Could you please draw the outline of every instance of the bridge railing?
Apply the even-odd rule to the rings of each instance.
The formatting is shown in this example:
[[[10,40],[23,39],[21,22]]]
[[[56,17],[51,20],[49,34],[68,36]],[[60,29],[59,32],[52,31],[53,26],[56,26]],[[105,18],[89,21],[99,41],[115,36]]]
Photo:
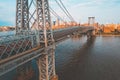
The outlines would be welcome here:
[[[40,36],[38,35],[42,33],[39,31],[23,31],[18,33],[21,33],[16,35],[14,34],[15,35],[0,36],[0,60],[10,57],[14,55],[16,55],[31,49],[39,46],[39,40],[40,42],[39,38]],[[93,27],[71,27],[73,28],[69,28],[58,30],[53,31],[54,37],[56,39],[60,38],[69,34],[75,31],[83,30],[81,31],[84,32],[85,32],[89,30],[93,29]]]
[[[23,52],[33,48],[37,46],[38,46],[37,43],[37,38],[36,33],[33,33],[29,35],[12,35],[4,36],[0,37],[0,60],[10,57],[14,55],[16,55]]]

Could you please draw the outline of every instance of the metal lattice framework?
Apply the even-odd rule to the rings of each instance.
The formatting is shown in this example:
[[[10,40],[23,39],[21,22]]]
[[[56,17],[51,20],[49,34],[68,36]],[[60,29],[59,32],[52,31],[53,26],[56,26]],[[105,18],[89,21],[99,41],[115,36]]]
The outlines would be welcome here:
[[[29,17],[29,13],[28,0],[16,0],[17,3],[15,4],[17,4],[16,9],[16,32],[17,34],[21,32],[19,31],[28,30],[29,30],[29,21],[28,23]]]
[[[35,48],[44,48],[44,53],[42,52],[41,56],[38,57],[37,60],[39,70],[40,80],[50,80],[55,74],[55,64],[54,55],[55,49],[53,35],[51,24],[51,18],[49,9],[49,5],[48,0],[16,0],[16,35],[15,35],[0,37],[0,59],[2,63],[5,59],[13,57],[19,55]],[[7,68],[3,68],[3,67],[8,65],[4,65],[1,67],[0,68],[1,69],[0,71],[3,72]],[[33,26],[36,30],[32,30]],[[8,71],[9,71],[8,67],[7,70]],[[26,59],[29,58],[28,56]],[[38,54],[37,52],[36,54]],[[30,57],[31,59],[31,56]]]
[[[40,74],[39,77],[40,80],[50,80],[55,74],[55,70],[54,55],[54,43],[52,29],[51,24],[51,20],[50,16],[49,7],[48,0],[37,0],[37,21],[38,29],[40,29],[39,33],[40,39],[39,37],[40,41],[40,45],[43,46],[45,46],[45,54],[42,55],[38,60],[38,65]]]
[[[11,35],[8,36],[0,37],[0,60],[2,60],[10,57],[21,53],[36,47],[37,45],[36,37],[35,33],[31,32],[33,33],[30,35],[25,36],[27,35],[19,35],[15,36],[17,35],[12,35],[10,36]]]
[[[51,21],[49,9],[49,5],[48,0],[36,0],[36,4],[35,5],[34,0],[31,1],[29,6],[28,4],[28,0],[17,0],[17,6],[16,23],[16,31],[17,33],[15,34],[19,34],[26,35],[22,33],[25,31],[26,33],[26,31],[31,30],[29,26],[29,25],[31,21],[31,19],[34,19],[34,23],[33,21],[32,24],[33,26],[37,26],[37,34],[38,32],[37,40],[37,44],[41,46],[41,47],[45,47],[45,51],[43,55],[39,58],[38,59],[38,64],[40,75],[40,80],[48,80],[52,78],[55,73],[55,69],[53,68],[55,68],[54,64],[55,66],[54,59],[54,43],[52,29],[51,25]],[[29,11],[32,4],[33,4],[37,7],[36,8],[32,14],[29,12],[31,11]],[[34,16],[35,14],[36,12],[36,16]],[[30,18],[29,16],[30,14]]]

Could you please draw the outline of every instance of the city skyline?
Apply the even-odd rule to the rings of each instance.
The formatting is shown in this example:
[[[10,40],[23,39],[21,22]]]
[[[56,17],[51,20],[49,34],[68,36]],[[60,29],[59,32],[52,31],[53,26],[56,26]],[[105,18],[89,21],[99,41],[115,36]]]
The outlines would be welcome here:
[[[109,23],[120,23],[120,15],[119,15],[120,13],[119,9],[120,7],[120,3],[119,5],[120,1],[118,0],[110,0],[112,1],[106,0],[91,0],[93,1],[89,0],[63,0],[64,4],[68,10],[77,22],[81,22],[82,23],[87,22],[88,17],[91,16],[97,17],[96,18],[96,22],[100,22],[101,24],[104,23],[104,24]],[[5,1],[6,0],[1,0],[0,3],[0,25],[7,26],[15,26],[15,20],[16,4],[16,0],[11,0],[13,1],[9,0]],[[65,16],[65,14],[63,14],[63,13],[60,9],[55,2],[55,0],[48,0],[50,1],[50,5],[59,15],[63,17],[67,20]]]

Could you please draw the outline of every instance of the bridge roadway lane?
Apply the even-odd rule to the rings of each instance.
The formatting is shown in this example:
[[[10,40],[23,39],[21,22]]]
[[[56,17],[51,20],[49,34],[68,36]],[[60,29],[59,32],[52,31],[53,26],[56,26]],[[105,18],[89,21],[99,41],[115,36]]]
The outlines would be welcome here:
[[[24,64],[31,60],[36,58],[43,54],[44,52],[44,48],[40,48],[40,46],[35,46],[37,47],[34,47],[23,52],[18,54],[18,53],[9,57],[5,58],[6,59],[1,59],[0,62],[0,76],[1,76],[6,73],[18,67],[19,66]],[[71,34],[75,32],[79,32],[78,31],[81,33],[86,32],[90,30],[94,30],[93,29],[92,27],[87,28],[89,27],[85,28],[87,27],[71,27],[73,28],[69,28],[58,30],[53,31],[53,35],[54,35],[55,42],[61,41],[62,39],[62,38],[66,37],[66,36]],[[0,43],[0,48],[2,46]],[[15,40],[11,41],[12,42]],[[1,50],[3,49],[0,49],[0,51]],[[23,45],[25,45],[24,43]],[[49,47],[51,47],[50,45]],[[1,51],[0,52],[1,55]]]

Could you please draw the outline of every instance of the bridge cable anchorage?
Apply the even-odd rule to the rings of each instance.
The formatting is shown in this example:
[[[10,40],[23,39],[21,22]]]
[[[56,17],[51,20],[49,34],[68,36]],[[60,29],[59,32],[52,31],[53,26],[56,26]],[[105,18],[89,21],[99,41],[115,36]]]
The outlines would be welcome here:
[[[69,14],[66,10],[66,9],[63,8],[66,6],[62,7],[62,5],[56,0],[55,1],[61,9],[70,20],[70,21],[74,21],[75,20],[71,18]]]

